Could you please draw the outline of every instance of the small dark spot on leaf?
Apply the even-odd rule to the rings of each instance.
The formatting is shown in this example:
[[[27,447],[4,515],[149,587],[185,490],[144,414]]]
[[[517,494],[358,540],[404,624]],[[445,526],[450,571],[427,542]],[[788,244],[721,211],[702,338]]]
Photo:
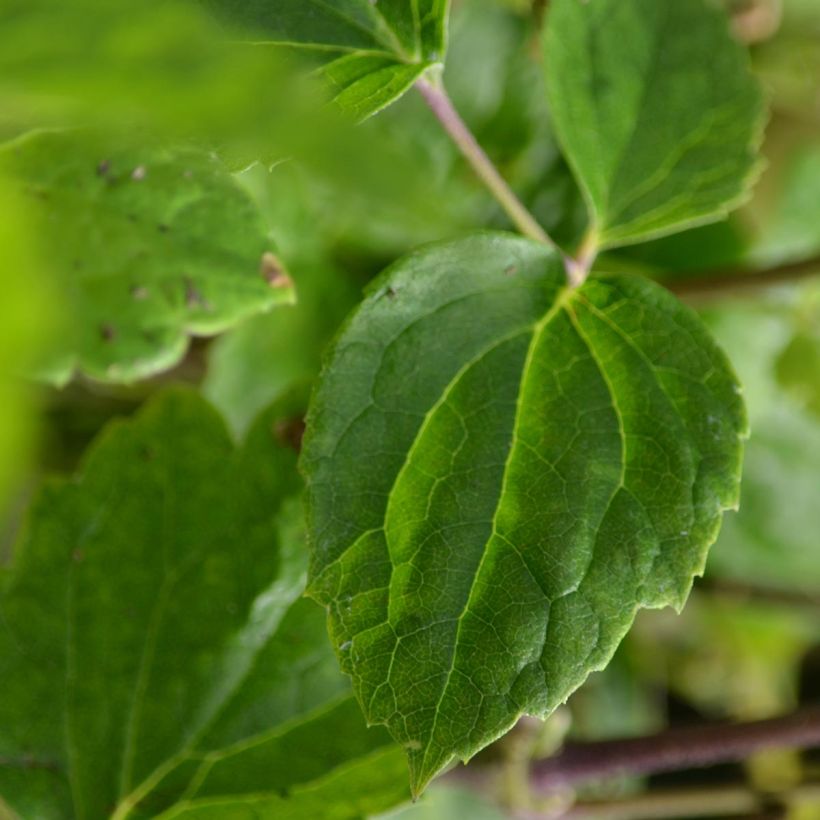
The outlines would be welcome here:
[[[156,452],[151,448],[147,446],[141,446],[139,453],[140,457],[145,461],[153,461],[156,457]]]
[[[98,176],[104,177],[108,177],[111,169],[111,165],[109,160],[102,160],[98,165],[96,171]]]
[[[186,305],[190,308],[201,308],[207,310],[211,308],[210,304],[197,287],[193,280],[189,277],[185,277],[184,281],[185,285],[185,299]]]
[[[132,172],[131,176],[132,180],[137,181],[141,181],[145,179],[147,175],[147,169],[142,165],[138,165]]]
[[[115,339],[116,335],[116,331],[112,324],[105,323],[100,326],[100,334],[103,341],[107,342],[111,342]]]
[[[276,255],[270,252],[265,252],[262,257],[260,265],[260,272],[262,276],[269,285],[274,288],[288,288],[293,286],[293,282]]]
[[[170,228],[167,224],[162,223],[157,226],[158,231],[161,233],[165,233],[169,232]]]
[[[301,445],[305,430],[305,423],[303,417],[296,417],[294,418],[277,420],[274,424],[272,431],[275,439],[280,445],[289,447],[298,453],[301,449]]]
[[[130,214],[127,214],[127,218],[130,222],[135,223],[139,220],[138,219],[136,215],[132,213],[128,213]]]

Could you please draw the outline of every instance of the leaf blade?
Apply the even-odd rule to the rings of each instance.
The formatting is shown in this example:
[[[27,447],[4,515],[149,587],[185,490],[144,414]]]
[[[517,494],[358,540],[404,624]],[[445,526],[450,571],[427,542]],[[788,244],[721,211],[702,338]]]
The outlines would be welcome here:
[[[761,93],[749,70],[747,55],[730,37],[725,17],[702,0],[686,0],[680,3],[655,3],[644,0],[597,0],[593,3],[560,0],[551,7],[544,38],[549,99],[558,138],[587,199],[594,230],[602,247],[625,245],[719,219],[743,201],[761,169],[756,155],[762,132],[764,106]]]
[[[311,546],[310,593],[329,610],[331,635],[369,721],[385,724],[408,753],[415,794],[454,757],[466,758],[506,731],[523,712],[545,716],[609,658],[641,606],[682,605],[715,537],[723,509],[735,506],[745,417],[731,369],[700,323],[657,285],[601,274],[577,291],[566,289],[560,259],[535,243],[490,233],[432,247],[399,263],[379,280],[337,340],[312,405],[301,462],[308,479]]]
[[[340,818],[354,818],[347,795],[333,771],[359,767],[383,778],[367,804],[380,811],[403,800],[401,784],[388,776],[396,767],[388,734],[366,729],[326,642],[323,612],[301,597],[305,568],[299,480],[292,447],[277,438],[278,423],[303,406],[297,396],[261,415],[241,449],[233,445],[219,416],[191,390],[161,394],[136,419],[113,425],[91,449],[78,479],[49,486],[35,507],[30,526],[19,547],[15,569],[0,596],[0,662],[9,680],[1,710],[8,719],[0,731],[0,794],[15,810],[58,817],[146,817],[174,811],[191,796],[248,801],[256,793],[271,789],[282,812],[299,811],[287,792],[319,790],[328,811]],[[298,744],[317,736],[334,738],[324,754]],[[11,757],[50,764],[21,770],[8,766]],[[52,805],[69,790],[74,803],[59,810]],[[59,789],[39,785],[45,774],[59,782]]]
[[[400,98],[427,69],[442,64],[445,56],[449,0],[384,0],[377,4],[364,0],[290,0],[274,7],[258,0],[239,9],[225,0],[208,0],[207,5],[231,24],[242,27],[273,44],[306,48],[336,56],[319,72],[326,79],[339,107],[359,120],[366,119]]]
[[[76,132],[34,132],[0,149],[0,168],[7,171],[30,205],[51,265],[60,271],[61,298],[67,303],[65,337],[43,365],[45,376],[61,385],[77,370],[102,381],[132,381],[170,367],[183,357],[190,335],[209,335],[222,331],[244,317],[294,300],[292,284],[286,276],[265,279],[264,264],[271,249],[256,206],[218,162],[202,152],[141,146],[117,147],[88,134]]]

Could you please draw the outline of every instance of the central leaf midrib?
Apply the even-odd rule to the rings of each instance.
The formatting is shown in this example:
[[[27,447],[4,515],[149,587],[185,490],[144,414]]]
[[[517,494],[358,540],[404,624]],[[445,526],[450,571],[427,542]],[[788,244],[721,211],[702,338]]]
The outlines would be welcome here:
[[[434,716],[421,764],[422,775],[426,773],[426,767],[443,701],[449,688],[451,678],[456,666],[462,626],[466,615],[469,610],[478,579],[491,545],[498,534],[497,519],[507,484],[512,455],[521,420],[522,396],[529,369],[542,336],[551,323],[560,313],[566,300],[571,299],[572,291],[568,288],[564,288],[556,294],[555,301],[541,320],[532,327],[532,336],[522,370],[516,401],[516,410],[511,439],[505,463],[493,517],[492,530],[472,579],[466,600],[462,610],[456,620],[456,631],[450,665],[434,711]]]

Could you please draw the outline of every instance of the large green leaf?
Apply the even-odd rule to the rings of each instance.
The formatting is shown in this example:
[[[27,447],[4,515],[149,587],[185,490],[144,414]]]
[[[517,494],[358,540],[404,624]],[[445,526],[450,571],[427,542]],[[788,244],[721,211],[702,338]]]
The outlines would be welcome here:
[[[747,65],[748,60],[742,48],[731,39],[724,14],[707,0],[554,0],[544,35],[548,89],[555,130],[587,198],[598,243],[604,247],[626,244],[720,218],[746,196],[758,168],[756,153],[762,128],[763,108],[761,93]]]
[[[26,532],[17,549],[14,570],[0,595],[0,666],[4,690],[0,708],[0,797],[22,817],[72,818],[145,817],[207,814],[212,803],[227,804],[238,817],[264,799],[277,807],[277,816],[351,818],[401,802],[403,758],[384,731],[367,730],[326,640],[323,612],[301,596],[306,565],[296,453],[276,439],[277,420],[293,410],[286,405],[262,416],[241,449],[235,450],[218,415],[194,393],[171,392],[157,399],[133,421],[113,425],[91,449],[76,480],[49,484],[35,503]],[[365,770],[373,776],[373,789],[364,796],[355,786]]]
[[[323,69],[337,103],[357,117],[363,119],[384,108],[404,93],[424,71],[444,61],[447,38],[446,34],[449,0],[337,0],[252,0],[241,4],[228,0],[200,0],[232,24],[241,26],[265,42],[310,49],[318,53],[330,55],[331,60]]]
[[[415,793],[455,756],[465,759],[509,728],[522,712],[545,716],[583,682],[589,672],[606,664],[640,606],[682,605],[716,535],[723,509],[736,506],[745,418],[738,385],[722,353],[697,318],[660,287],[641,279],[598,273],[579,290],[567,289],[560,259],[541,245],[503,234],[481,234],[418,252],[399,262],[376,283],[335,344],[312,404],[301,464],[308,478],[312,559],[309,592],[329,608],[332,636],[369,721],[386,724],[408,753]]]
[[[276,267],[263,221],[251,199],[214,157],[193,150],[119,146],[100,142],[84,131],[35,133],[8,144],[0,151],[0,171],[17,180],[36,218],[41,247],[59,280],[66,324],[65,335],[45,369],[56,382],[66,382],[75,370],[103,380],[128,381],[149,375],[176,363],[185,353],[189,334],[206,335],[220,332],[243,317],[294,299],[290,279]]]

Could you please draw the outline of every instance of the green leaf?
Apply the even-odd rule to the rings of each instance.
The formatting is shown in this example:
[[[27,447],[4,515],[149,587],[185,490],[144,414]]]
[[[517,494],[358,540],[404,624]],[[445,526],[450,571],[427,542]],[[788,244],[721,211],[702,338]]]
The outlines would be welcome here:
[[[83,131],[34,133],[6,145],[0,152],[0,171],[17,180],[37,222],[42,248],[61,286],[60,298],[68,322],[64,337],[45,368],[50,378],[63,384],[77,371],[105,381],[131,381],[164,370],[183,358],[190,335],[215,335],[245,317],[293,300],[292,283],[274,262],[264,224],[251,199],[213,157],[193,150],[121,146],[99,142]]]
[[[706,0],[556,0],[551,4],[544,42],[549,97],[555,130],[587,199],[594,231],[601,247],[629,244],[721,218],[746,197],[759,168],[757,150],[762,131],[763,104],[760,90],[749,69],[746,53],[730,36],[725,16]]]
[[[568,290],[560,258],[537,243],[502,234],[481,234],[423,250],[400,261],[375,283],[333,347],[310,411],[301,465],[309,481],[310,594],[329,608],[332,638],[370,723],[385,723],[408,753],[415,794],[454,757],[467,758],[511,727],[521,713],[547,715],[595,670],[605,666],[640,606],[682,605],[717,533],[723,509],[736,506],[745,419],[739,388],[725,358],[697,318],[660,287],[645,280],[599,273],[578,290]]]
[[[296,453],[277,441],[278,420],[293,410],[286,404],[262,416],[240,450],[232,445],[222,421],[202,399],[189,392],[169,392],[156,399],[132,421],[112,425],[92,447],[77,478],[48,485],[37,500],[16,553],[14,570],[0,594],[0,663],[5,693],[0,705],[0,798],[23,816],[75,818],[176,816],[225,799],[238,808],[264,798],[281,808],[281,816],[303,816],[353,818],[359,815],[343,773],[371,771],[376,785],[366,798],[371,809],[386,809],[405,798],[396,770],[404,761],[384,730],[367,730],[327,642],[322,611],[301,598],[306,564]],[[320,796],[325,812],[313,811]]]
[[[284,162],[271,170],[257,164],[237,176],[254,198],[266,219],[281,256],[294,279],[299,293],[298,304],[252,318],[218,339],[209,347],[207,372],[202,386],[205,394],[225,416],[233,430],[242,435],[259,411],[297,386],[314,380],[320,369],[322,351],[348,312],[359,301],[360,293],[332,260],[322,234],[315,229],[319,215],[315,206],[315,196],[306,184],[300,168]]]
[[[34,432],[34,404],[31,386],[25,383],[21,374],[34,365],[55,323],[56,313],[49,299],[50,294],[41,259],[37,257],[32,226],[26,218],[24,203],[19,195],[13,194],[7,180],[0,175],[0,322],[0,516],[4,511],[9,494],[20,477],[20,469],[29,456]]]
[[[336,102],[358,119],[364,119],[382,109],[400,97],[425,70],[443,63],[446,47],[449,0],[381,0],[377,3],[370,0],[280,0],[275,4],[262,0],[238,4],[229,0],[200,0],[232,25],[237,25],[254,33],[257,40],[312,50],[331,59],[322,72],[328,80]]]

